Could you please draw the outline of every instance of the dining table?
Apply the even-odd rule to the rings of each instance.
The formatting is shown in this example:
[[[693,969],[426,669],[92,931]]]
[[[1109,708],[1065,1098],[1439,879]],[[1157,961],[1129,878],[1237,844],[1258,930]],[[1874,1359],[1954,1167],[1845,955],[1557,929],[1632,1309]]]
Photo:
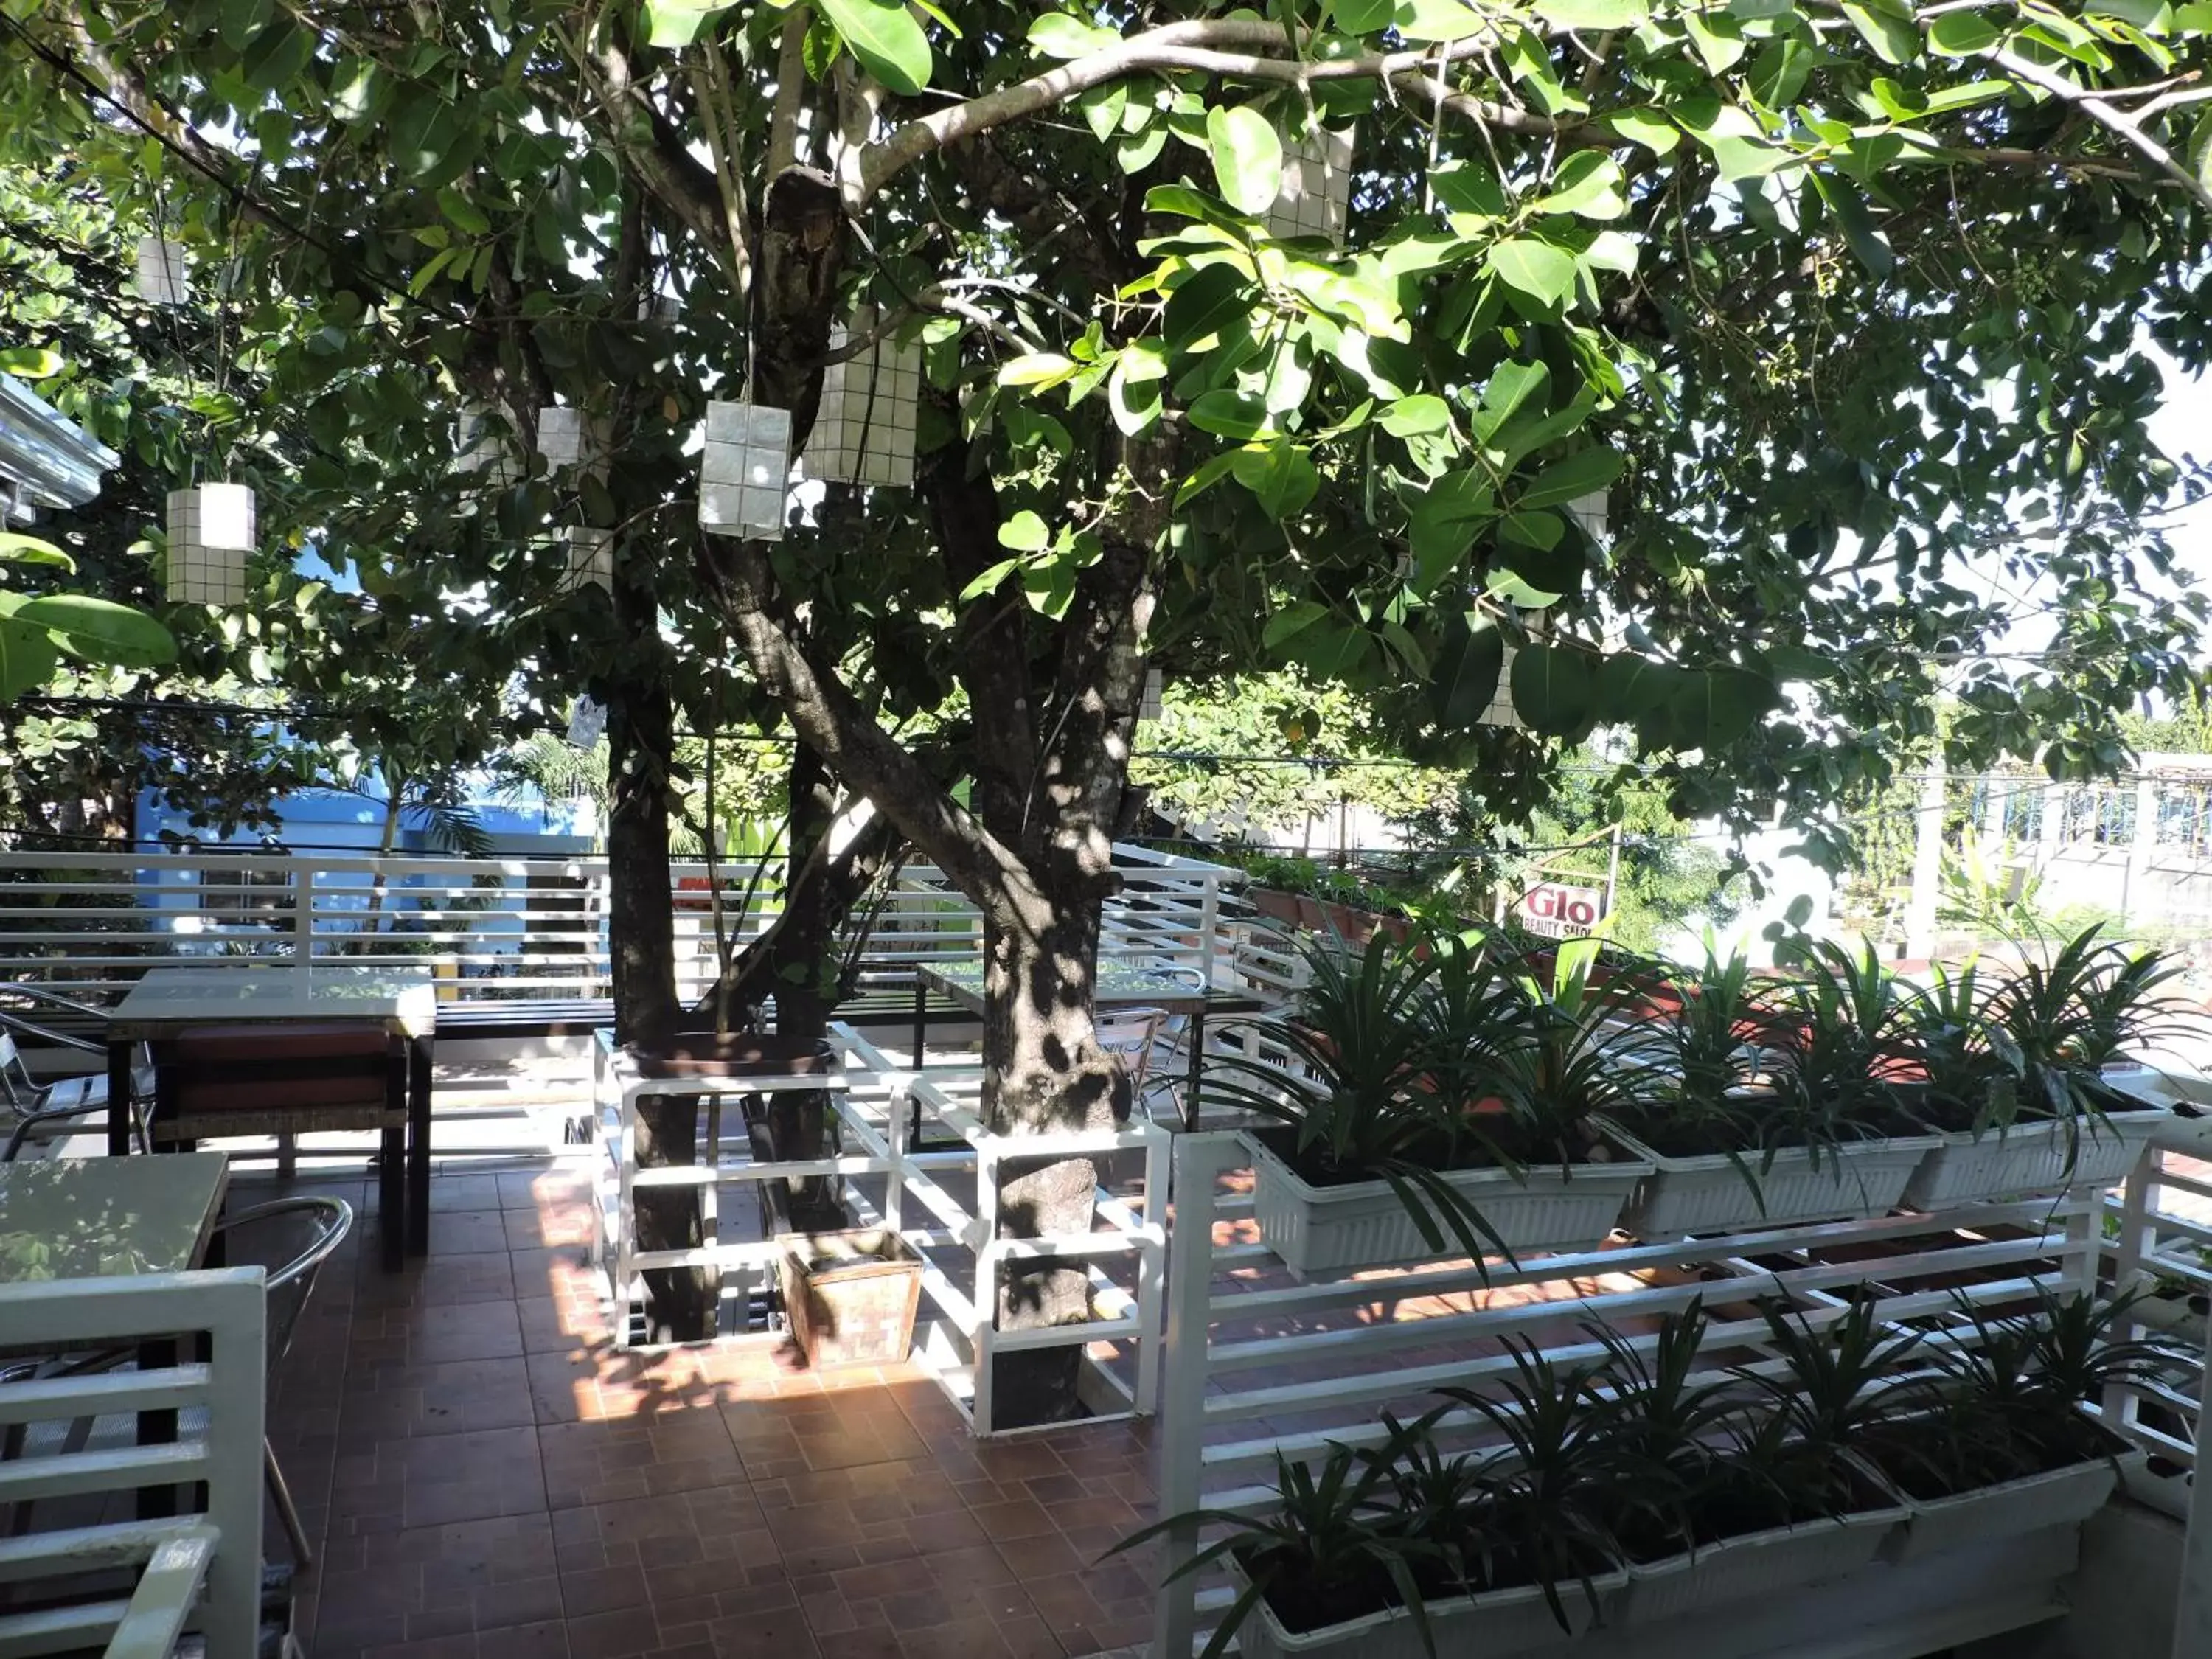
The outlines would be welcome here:
[[[155,1158],[39,1158],[0,1164],[0,1284],[185,1272],[204,1265],[228,1189],[228,1158],[220,1152],[193,1152]],[[173,1409],[151,1408],[137,1412],[137,1437],[142,1445],[174,1441],[178,1422]],[[159,1370],[176,1364],[179,1346],[174,1340],[154,1339],[139,1344],[140,1369]],[[137,1496],[138,1514],[147,1518],[175,1513],[173,1488],[145,1488]]]
[[[404,1038],[408,1052],[405,1253],[417,1257],[428,1254],[432,1085],[436,1007],[434,980],[428,967],[419,969],[310,960],[221,967],[155,969],[139,979],[112,1012],[108,1026],[108,1140],[111,1155],[127,1154],[131,1141],[131,1054],[136,1043],[167,1040],[194,1027],[360,1022]]]

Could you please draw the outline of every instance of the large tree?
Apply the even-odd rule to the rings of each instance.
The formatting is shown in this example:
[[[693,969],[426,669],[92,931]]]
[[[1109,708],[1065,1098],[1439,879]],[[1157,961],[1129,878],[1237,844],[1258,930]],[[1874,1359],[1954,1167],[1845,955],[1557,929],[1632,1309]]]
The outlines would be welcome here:
[[[2118,0],[2076,15],[2033,0],[1744,0],[1718,8],[1663,0],[1280,0],[1265,16],[1193,2],[1077,14],[1001,5],[501,0],[464,9],[245,0],[9,0],[10,60],[37,99],[168,147],[167,186],[210,198],[259,283],[320,297],[328,357],[378,379],[340,415],[368,449],[444,440],[453,396],[502,398],[522,436],[554,393],[611,422],[612,475],[539,477],[500,497],[501,533],[524,544],[576,507],[617,533],[629,669],[650,673],[651,606],[696,602],[806,746],[982,908],[987,943],[986,1121],[1007,1133],[1109,1124],[1122,1083],[1091,1036],[1089,995],[1146,669],[1293,665],[1370,696],[1419,759],[1530,777],[1600,720],[1629,723],[1687,811],[1789,815],[1823,837],[1835,802],[1926,731],[1945,675],[1964,681],[1954,760],[2032,752],[2060,772],[2106,764],[2118,713],[2150,689],[2187,686],[2202,600],[2160,594],[2172,558],[2148,514],[2182,486],[2143,431],[2157,390],[2146,332],[2192,370],[2203,360],[2203,11]],[[924,344],[927,377],[915,487],[867,493],[865,535],[775,540],[697,536],[684,441],[710,395],[788,410],[798,447],[815,421],[835,323],[859,306]],[[1340,234],[1271,229],[1286,144],[1351,128],[1352,198]],[[1010,1161],[1000,1199],[1011,1232],[1086,1227],[1088,1164]],[[963,792],[902,742],[897,720],[941,699],[950,673],[973,720]],[[1005,1285],[1002,1323],[1084,1318],[1085,1275],[1048,1261]],[[1067,1401],[1073,1351],[1015,1356],[998,1380],[1003,1407],[1042,1416]],[[855,594],[880,620],[872,696],[842,673]],[[2002,659],[2015,619],[1992,580],[2057,618],[2029,663]],[[1507,645],[1524,733],[1480,727]],[[1601,547],[1562,507],[1604,489],[1615,532]],[[681,321],[654,325],[653,295],[681,295]]]

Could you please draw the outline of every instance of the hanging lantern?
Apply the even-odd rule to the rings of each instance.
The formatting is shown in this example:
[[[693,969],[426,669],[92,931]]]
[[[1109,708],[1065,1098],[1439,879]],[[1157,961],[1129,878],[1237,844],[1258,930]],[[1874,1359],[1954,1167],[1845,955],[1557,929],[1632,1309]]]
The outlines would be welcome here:
[[[167,501],[167,556],[165,588],[171,602],[229,605],[244,602],[246,559],[256,544],[256,503],[252,488],[241,483],[216,483],[170,491]]]
[[[607,530],[585,526],[569,526],[565,532],[566,571],[560,590],[564,592],[580,591],[584,586],[595,585],[611,596],[614,584],[612,532]]]
[[[149,234],[138,240],[135,273],[140,297],[151,305],[177,307],[185,303],[190,295],[182,243]]]
[[[1152,669],[1147,672],[1138,714],[1139,721],[1160,720],[1164,714],[1164,678],[1163,670]]]
[[[1600,489],[1570,501],[1565,504],[1568,514],[1592,541],[1602,541],[1607,533],[1609,498],[1607,491]]]
[[[1334,243],[1341,240],[1346,228],[1352,176],[1352,130],[1336,132],[1317,128],[1303,133],[1285,149],[1281,182],[1277,200],[1267,214],[1267,230],[1275,238],[1322,237]]]
[[[781,539],[784,532],[786,494],[790,468],[790,414],[781,408],[711,400],[707,408],[701,477],[700,522],[708,532],[732,537]]]
[[[507,488],[519,480],[512,438],[512,429],[501,414],[485,404],[464,404],[458,413],[455,474],[484,474],[493,488]]]
[[[606,419],[567,405],[548,405],[539,410],[538,427],[538,451],[553,468],[582,465],[604,481],[611,448]]]
[[[1503,646],[1498,681],[1488,705],[1478,720],[1478,724],[1514,730],[1527,729],[1514,703],[1511,689],[1511,673],[1518,647],[1509,641]],[[1539,632],[1542,619],[1542,611],[1521,612],[1522,627],[1532,635]]]
[[[913,477],[921,372],[920,343],[898,344],[886,338],[826,368],[818,412],[804,456],[807,476],[825,482],[910,487]],[[864,310],[854,317],[851,329],[864,335],[874,325],[872,313]],[[831,351],[842,349],[851,337],[842,325],[831,331]]]
[[[575,748],[589,750],[597,745],[604,732],[607,717],[606,708],[588,695],[579,696],[573,706],[567,734],[567,742]]]

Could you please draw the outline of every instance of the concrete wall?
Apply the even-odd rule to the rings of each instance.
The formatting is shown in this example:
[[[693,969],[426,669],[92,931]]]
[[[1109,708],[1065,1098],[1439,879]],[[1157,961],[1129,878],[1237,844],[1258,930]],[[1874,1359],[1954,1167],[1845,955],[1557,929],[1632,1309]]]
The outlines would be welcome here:
[[[1957,1647],[1954,1659],[2166,1659],[2172,1655],[2184,1528],[2178,1521],[2137,1504],[2118,1502],[2100,1511],[2084,1527],[2080,1565],[2067,1589],[2073,1610],[2060,1621]]]

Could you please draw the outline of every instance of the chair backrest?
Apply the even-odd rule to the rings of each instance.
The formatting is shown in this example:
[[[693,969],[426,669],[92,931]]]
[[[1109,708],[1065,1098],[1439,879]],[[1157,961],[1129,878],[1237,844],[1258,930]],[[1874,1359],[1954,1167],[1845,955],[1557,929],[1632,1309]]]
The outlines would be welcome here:
[[[0,1030],[0,1100],[10,1105],[27,1107],[36,1103],[40,1091],[23,1060],[12,1035]]]
[[[341,1199],[318,1196],[276,1200],[226,1216],[215,1231],[222,1240],[226,1261],[234,1266],[257,1266],[263,1269],[268,1304],[267,1363],[272,1371],[287,1352],[301,1315],[313,1291],[319,1269],[347,1237],[355,1218],[351,1206]]]
[[[42,1606],[0,1608],[0,1653],[106,1647],[115,1659],[155,1659],[167,1652],[194,1601],[209,1659],[254,1659],[260,1630],[266,1300],[258,1268],[229,1268],[204,1272],[0,1284],[0,1325],[11,1344],[65,1354],[207,1333],[210,1359],[160,1369],[43,1374],[0,1383],[0,1421],[23,1454],[0,1462],[0,1509],[16,1511],[15,1532],[0,1555],[0,1580],[24,1586]],[[205,1482],[206,1514],[174,1519],[116,1521],[138,1488]],[[142,1409],[180,1412],[179,1436],[174,1443],[133,1445],[132,1413]],[[88,1440],[70,1435],[70,1425],[90,1419],[97,1425]]]
[[[1118,1057],[1135,1084],[1142,1085],[1149,1070],[1152,1044],[1167,1017],[1166,1011],[1157,1007],[1119,1008],[1094,1020],[1094,1031],[1102,1048]]]

